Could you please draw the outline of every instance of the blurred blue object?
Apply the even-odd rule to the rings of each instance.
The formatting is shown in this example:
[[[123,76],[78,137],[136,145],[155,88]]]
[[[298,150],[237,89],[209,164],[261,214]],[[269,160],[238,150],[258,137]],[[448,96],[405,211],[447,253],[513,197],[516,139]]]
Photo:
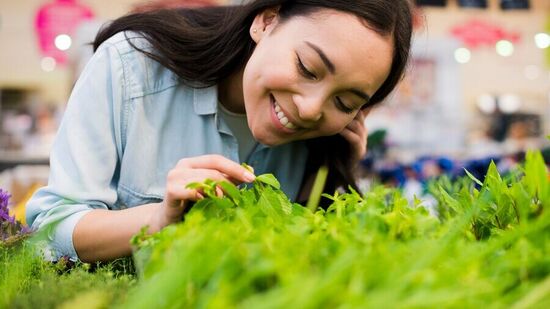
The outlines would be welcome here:
[[[458,2],[460,7],[471,8],[486,8],[488,7],[487,2],[487,0],[459,0]]]
[[[530,9],[529,0],[501,0],[501,9],[505,10],[520,9]]]

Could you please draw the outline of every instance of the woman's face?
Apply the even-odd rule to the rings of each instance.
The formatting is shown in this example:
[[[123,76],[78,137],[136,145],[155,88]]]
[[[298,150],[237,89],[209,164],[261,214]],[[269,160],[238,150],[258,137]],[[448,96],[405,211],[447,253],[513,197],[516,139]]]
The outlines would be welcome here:
[[[390,72],[393,54],[393,42],[391,36],[383,37],[367,27],[359,18],[347,13],[327,9],[305,16],[296,16],[281,24],[275,11],[267,11],[257,16],[249,32],[257,45],[245,68],[243,78],[243,97],[249,126],[255,138],[263,144],[274,146],[294,141],[338,134],[350,123],[361,108],[383,83]]]

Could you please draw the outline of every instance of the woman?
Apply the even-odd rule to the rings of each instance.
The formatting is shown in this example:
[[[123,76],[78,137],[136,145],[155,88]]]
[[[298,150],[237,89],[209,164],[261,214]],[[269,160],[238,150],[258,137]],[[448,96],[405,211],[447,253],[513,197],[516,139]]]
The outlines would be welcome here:
[[[51,173],[48,185],[38,191],[27,205],[27,219],[34,229],[56,223],[49,235],[53,260],[63,255],[86,261],[108,260],[132,254],[128,239],[147,224],[151,233],[180,220],[189,203],[203,197],[199,192],[186,188],[186,184],[207,179],[228,180],[236,184],[252,181],[255,177],[237,162],[246,162],[254,167],[257,173],[274,173],[291,199],[295,200],[307,195],[308,182],[319,166],[326,163],[330,169],[328,192],[339,186],[354,185],[351,169],[365,151],[366,132],[363,122],[367,109],[385,99],[400,79],[407,61],[411,36],[411,14],[407,0],[365,0],[361,1],[333,0],[257,0],[243,6],[159,11],[129,15],[116,20],[99,33],[94,43],[95,53],[74,88],[51,155]]]

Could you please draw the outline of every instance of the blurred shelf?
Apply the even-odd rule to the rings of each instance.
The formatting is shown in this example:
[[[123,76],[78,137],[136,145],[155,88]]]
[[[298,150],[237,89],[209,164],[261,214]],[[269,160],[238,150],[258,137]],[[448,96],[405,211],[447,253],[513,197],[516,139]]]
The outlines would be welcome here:
[[[0,150],[0,172],[7,169],[12,168],[18,165],[49,165],[49,157],[41,154],[39,155],[35,155],[19,151],[10,151]]]

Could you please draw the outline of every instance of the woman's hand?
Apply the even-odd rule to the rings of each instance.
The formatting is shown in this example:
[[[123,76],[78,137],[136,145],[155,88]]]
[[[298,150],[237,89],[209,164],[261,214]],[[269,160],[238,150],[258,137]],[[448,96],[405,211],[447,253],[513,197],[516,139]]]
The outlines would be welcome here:
[[[174,168],[168,172],[166,183],[166,190],[164,199],[160,206],[161,209],[155,213],[152,224],[155,232],[167,225],[181,221],[183,213],[190,201],[196,201],[203,198],[203,194],[195,189],[187,189],[187,185],[194,182],[203,182],[207,179],[218,181],[228,181],[237,185],[244,182],[251,182],[255,179],[254,175],[241,165],[220,155],[205,155],[196,157],[181,159]],[[218,187],[218,195],[223,195],[223,191]]]
[[[367,141],[368,133],[367,129],[365,125],[365,119],[370,111],[370,107],[359,111],[355,118],[352,121],[340,134],[351,144],[352,148],[352,157],[351,159],[355,162],[357,162],[363,158],[366,154]]]

